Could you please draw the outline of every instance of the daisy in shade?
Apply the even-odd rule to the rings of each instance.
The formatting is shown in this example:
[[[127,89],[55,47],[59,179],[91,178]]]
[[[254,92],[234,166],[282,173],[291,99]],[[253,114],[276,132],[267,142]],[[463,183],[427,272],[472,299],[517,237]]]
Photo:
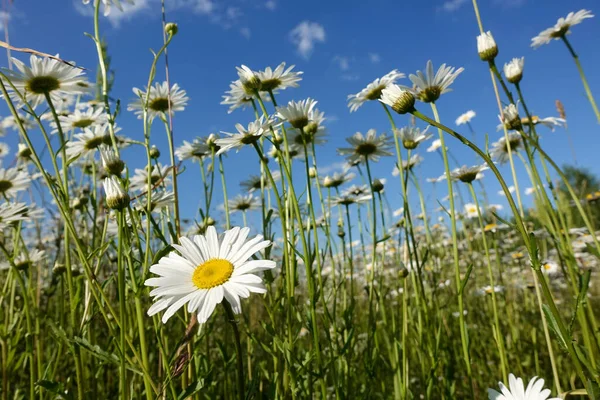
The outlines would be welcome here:
[[[120,0],[101,0],[104,6],[104,16],[108,16],[109,15],[111,10],[111,6],[114,4],[116,6],[118,10],[123,11],[123,7]],[[126,3],[130,5],[135,5],[134,0],[122,0]],[[82,0],[83,4],[88,4],[92,1],[90,0]]]
[[[558,398],[549,398],[551,391],[548,389],[544,389],[544,379],[539,379],[537,376],[531,379],[526,388],[525,389],[523,381],[521,378],[517,378],[511,373],[509,376],[509,386],[507,387],[501,382],[499,382],[500,392],[493,389],[488,389],[489,400],[561,400]]]
[[[152,166],[150,174],[150,181],[152,188],[160,183],[165,186],[170,183],[169,172],[169,167],[159,163]],[[130,190],[137,190],[146,191],[148,183],[148,171],[147,167],[143,169],[135,169],[135,173],[130,179]]]
[[[291,101],[285,106],[277,107],[277,117],[288,122],[293,127],[297,129],[303,129],[313,118],[313,110],[318,101],[308,98],[299,102]]]
[[[5,229],[14,223],[20,221],[25,221],[30,220],[28,204],[22,203],[2,202],[4,203],[0,203],[0,231]]]
[[[27,271],[32,267],[42,262],[46,256],[44,251],[42,250],[33,249],[26,252],[22,251],[14,258],[13,262],[16,269],[22,271]],[[5,270],[11,268],[11,263],[7,261],[0,262],[0,270],[4,269]]]
[[[191,238],[181,237],[178,244],[172,244],[177,252],[172,252],[167,256],[160,259],[158,263],[150,267],[150,271],[160,276],[146,280],[145,285],[155,287],[149,294],[154,297],[155,302],[147,312],[151,316],[166,309],[162,318],[163,324],[186,303],[188,312],[197,314],[199,323],[206,323],[217,305],[225,299],[231,306],[234,313],[241,314],[241,304],[240,299],[249,297],[250,293],[266,293],[261,278],[254,273],[264,270],[273,269],[276,265],[274,261],[258,259],[248,260],[251,256],[267,248],[272,243],[259,235],[247,241],[249,229],[236,227],[225,232],[221,240],[217,235],[216,229],[209,225],[205,235],[196,235]]]
[[[128,111],[133,111],[137,115],[139,119],[143,119],[143,112],[146,107],[146,102],[148,105],[148,116],[149,120],[153,120],[156,116],[165,116],[169,111],[172,113],[183,111],[189,99],[185,91],[181,89],[176,83],[172,85],[170,89],[166,81],[162,83],[157,83],[148,90],[144,91],[137,88],[133,88],[133,93],[139,97],[128,105]]]
[[[269,66],[264,70],[257,73],[259,79],[261,83],[261,91],[270,92],[274,92],[278,90],[284,90],[291,87],[299,87],[298,82],[303,79],[301,76],[303,72],[292,71],[295,66],[293,65],[285,69],[286,63],[283,62],[273,70]]]
[[[206,156],[212,154],[208,146],[205,142],[198,138],[195,138],[191,143],[184,140],[182,145],[176,149],[175,154],[181,161],[189,159],[193,161],[200,161]]]
[[[244,109],[245,108],[252,105],[254,98],[252,93],[247,93],[242,84],[240,80],[235,80],[230,85],[230,89],[223,95],[223,99],[220,104],[230,106],[228,113],[232,113],[235,109],[240,108]],[[268,100],[268,97],[265,99]]]
[[[385,89],[390,85],[394,83],[399,79],[404,78],[405,74],[399,72],[399,71],[395,69],[382,77],[376,79],[370,83],[363,89],[359,93],[348,95],[348,107],[350,108],[350,112],[356,112],[365,102],[378,100],[381,98],[382,92]]]
[[[77,134],[74,135],[72,140],[68,141],[66,145],[66,150],[67,158],[71,159],[82,156],[85,156],[92,153],[102,145],[110,145],[112,144],[109,131],[108,133],[108,123],[103,125],[97,125],[92,128],[85,128],[83,133]],[[117,127],[114,131],[118,131]]]
[[[546,29],[533,38],[531,45],[533,48],[537,48],[542,45],[550,43],[551,41],[563,38],[565,35],[570,34],[570,27],[581,23],[585,19],[594,17],[594,15],[588,10],[583,9],[576,12],[570,12],[565,18],[561,17],[554,26]]]
[[[240,187],[249,193],[251,193],[257,190],[261,190],[261,186],[264,186],[264,188],[269,188],[271,184],[270,180],[265,177],[261,179],[260,175],[252,175],[247,179],[240,183]],[[280,178],[280,174],[278,171],[274,171],[272,174],[274,181],[278,181]]]
[[[459,180],[465,183],[470,183],[475,180],[480,179],[483,177],[482,171],[488,169],[487,165],[478,165],[469,167],[463,166],[451,172],[451,178],[454,180]]]
[[[426,72],[417,71],[417,73],[409,75],[409,77],[416,89],[417,93],[417,98],[422,101],[427,103],[434,102],[442,95],[451,91],[449,87],[461,72],[465,71],[462,67],[458,69],[442,64],[435,74],[434,71],[432,62],[429,60],[426,67]]]
[[[58,117],[63,132],[79,129],[91,128],[97,125],[103,125],[108,123],[108,119],[102,108],[89,107],[82,111],[76,108],[73,112],[66,115],[62,115]],[[56,123],[54,121],[49,124],[55,129],[51,133],[55,133],[58,132]]]
[[[55,59],[47,58],[42,58],[32,55],[30,57],[30,66],[25,65],[22,61],[12,57],[13,63],[17,70],[15,71],[5,71],[5,73],[15,87],[29,104],[34,108],[46,100],[46,95],[50,95],[53,102],[55,98],[58,102],[61,96],[72,94],[85,94],[91,87],[83,75],[83,70]],[[22,100],[13,92],[13,98],[17,97],[19,104]],[[12,86],[7,88],[12,91]]]
[[[260,203],[259,199],[251,194],[246,195],[239,195],[232,199],[228,200],[228,206],[231,213],[239,211],[244,213],[248,211],[255,210],[260,208]]]
[[[215,143],[220,147],[216,155],[222,154],[232,149],[238,150],[246,145],[251,145],[257,142],[261,137],[265,136],[270,132],[271,122],[270,120],[266,120],[262,115],[259,119],[250,123],[245,127],[239,123],[235,125],[238,132],[234,133],[223,132],[227,137],[216,139]]]
[[[457,118],[455,122],[457,126],[463,125],[465,124],[469,124],[472,119],[476,116],[476,113],[472,110],[468,110],[468,111],[462,114]]]
[[[390,139],[385,134],[377,135],[375,129],[371,129],[364,135],[360,132],[356,132],[352,137],[345,139],[350,145],[351,147],[338,149],[338,154],[345,155],[350,164],[366,162],[366,160],[370,161],[377,162],[381,156],[390,156],[393,154],[389,151],[391,148],[391,144]]]
[[[396,130],[394,132],[400,139],[404,147],[411,150],[416,149],[420,143],[430,138],[433,135],[427,134],[428,127],[423,131],[416,127],[407,126]]]
[[[5,197],[14,197],[18,192],[28,189],[31,179],[31,177],[26,172],[21,170],[17,168],[7,168],[9,169],[0,168],[0,196]]]
[[[501,137],[497,142],[493,143],[490,151],[490,155],[498,162],[502,164],[506,163],[509,159],[509,153],[518,151],[523,145],[520,134],[512,132],[514,133],[510,133],[505,137]]]

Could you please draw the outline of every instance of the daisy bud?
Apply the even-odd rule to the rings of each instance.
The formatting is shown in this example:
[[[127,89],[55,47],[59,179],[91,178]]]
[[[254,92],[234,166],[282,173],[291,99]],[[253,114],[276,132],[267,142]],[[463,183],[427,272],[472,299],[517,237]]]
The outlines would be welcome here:
[[[57,275],[62,275],[66,270],[65,266],[61,263],[56,262],[52,270],[53,274],[59,276]]]
[[[402,267],[399,271],[399,275],[401,278],[405,278],[409,275],[409,271],[404,267]]]
[[[153,159],[158,159],[160,156],[160,152],[156,146],[154,145],[153,145],[150,150],[150,157]]]
[[[104,187],[106,195],[106,202],[109,208],[116,210],[121,210],[128,206],[130,202],[130,198],[126,191],[123,188],[118,180],[113,176],[104,179]]]
[[[344,227],[339,226],[338,228],[338,232],[337,233],[338,237],[343,238],[344,238],[345,234],[345,232],[343,228]]]
[[[317,172],[316,168],[312,167],[309,170],[309,177],[313,179],[316,178],[317,174]]]
[[[211,133],[206,140],[206,144],[212,152],[214,150],[215,153],[219,151],[220,150],[220,146],[215,142],[220,138],[215,133]]]
[[[480,58],[484,61],[493,61],[498,54],[498,48],[494,39],[490,31],[477,35],[477,47]]]
[[[522,125],[521,119],[520,119],[517,108],[514,104],[510,104],[503,109],[502,121],[505,125],[507,129],[518,130]]]
[[[503,70],[504,70],[504,74],[507,80],[511,83],[516,84],[520,82],[522,78],[524,63],[524,57],[519,58],[513,58],[509,63],[505,64]]]
[[[125,166],[124,162],[119,158],[113,148],[108,146],[101,146],[100,149],[100,154],[103,167],[108,173],[119,177]]]
[[[252,92],[260,90],[261,86],[261,82],[259,77],[256,73],[246,66],[242,65],[241,67],[236,67],[238,74],[240,80],[243,86],[247,91]]]
[[[375,179],[372,183],[371,187],[372,187],[373,192],[378,193],[382,191],[383,191],[384,187],[384,182],[383,182],[379,179]]]
[[[25,144],[23,143],[19,143],[18,145],[17,156],[20,158],[25,159],[29,159],[32,153],[30,148]]]
[[[407,90],[401,88],[397,85],[390,85],[390,86],[382,90],[382,95],[380,101],[385,104],[389,106],[396,112],[400,114],[405,114],[410,112],[414,110],[415,98],[414,94]]]
[[[175,35],[178,33],[178,25],[175,23],[170,22],[165,25],[165,33],[168,35],[174,36]]]

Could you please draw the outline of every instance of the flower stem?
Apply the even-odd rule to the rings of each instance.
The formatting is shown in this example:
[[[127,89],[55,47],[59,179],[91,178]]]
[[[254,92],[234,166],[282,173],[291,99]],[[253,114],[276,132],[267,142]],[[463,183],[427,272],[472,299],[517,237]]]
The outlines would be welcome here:
[[[227,319],[231,326],[234,334],[236,357],[237,375],[238,397],[241,400],[245,400],[245,391],[244,370],[241,340],[239,331],[236,319],[230,304],[226,300],[221,303],[226,311]]]

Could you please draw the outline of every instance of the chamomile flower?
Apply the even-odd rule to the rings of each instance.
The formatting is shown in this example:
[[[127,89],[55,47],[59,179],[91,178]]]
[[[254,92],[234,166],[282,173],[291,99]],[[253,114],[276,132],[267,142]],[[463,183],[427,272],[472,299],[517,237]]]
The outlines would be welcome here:
[[[231,213],[239,211],[244,212],[259,209],[260,207],[260,200],[252,194],[246,195],[239,195],[233,198],[228,200],[228,207]]]
[[[349,182],[355,177],[355,173],[345,172],[335,172],[331,175],[324,176],[322,183],[325,188],[337,188],[344,184],[344,183]]]
[[[251,145],[256,142],[262,137],[267,135],[270,131],[271,121],[269,120],[265,121],[265,119],[262,115],[259,119],[250,123],[245,127],[239,123],[235,125],[238,132],[236,133],[221,132],[229,137],[219,138],[215,142],[220,148],[216,154],[219,155],[224,153],[234,148],[238,150],[246,145]]]
[[[125,208],[129,205],[130,201],[130,197],[121,184],[115,176],[111,176],[104,179],[103,184],[105,191],[106,202],[109,208],[115,210],[121,210]]]
[[[150,212],[157,211],[170,206],[175,203],[175,199],[174,192],[163,190],[159,190],[151,192],[150,205]],[[141,212],[146,212],[147,206],[147,198],[142,198],[137,202],[136,208]]]
[[[137,88],[133,88],[133,92],[138,98],[131,102],[128,106],[128,111],[133,111],[137,115],[139,119],[143,119],[143,114],[147,103],[148,118],[151,120],[158,116],[165,116],[169,111],[172,113],[183,111],[189,99],[185,91],[181,89],[176,83],[172,85],[170,89],[166,81],[162,83],[157,83],[144,91]]]
[[[493,143],[490,151],[490,155],[499,163],[502,164],[506,163],[509,159],[509,153],[518,151],[522,147],[523,143],[520,134],[512,132],[514,133],[508,133],[507,137],[501,137],[497,142]]]
[[[468,110],[468,111],[462,114],[457,118],[455,122],[457,126],[458,126],[470,123],[470,122],[476,115],[476,113],[472,110]]]
[[[554,261],[548,260],[542,264],[541,269],[544,274],[551,275],[555,275],[559,273],[560,273],[560,267],[558,263]]]
[[[381,156],[390,156],[393,154],[389,151],[391,148],[391,144],[390,139],[384,134],[377,136],[375,129],[371,129],[363,136],[362,132],[357,132],[352,136],[345,140],[350,144],[351,148],[338,148],[338,154],[345,155],[349,163],[360,163],[366,160],[377,162]]]
[[[102,2],[104,6],[104,16],[108,16],[109,15],[111,10],[111,6],[114,4],[120,11],[124,11],[120,0],[102,0]],[[135,5],[134,0],[122,0],[125,2],[131,5]],[[82,0],[83,4],[89,4],[91,0]]]
[[[482,171],[489,168],[485,165],[470,166],[472,167],[463,166],[452,171],[450,175],[453,180],[459,180],[465,183],[470,183],[473,181],[482,177]]]
[[[9,153],[10,152],[10,148],[7,143],[1,142],[0,143],[0,158],[2,158],[6,157]]]
[[[95,151],[103,144],[108,145],[112,144],[108,128],[108,124],[98,125],[91,128],[85,128],[83,133],[77,134],[74,135],[72,140],[68,141],[66,145],[66,150],[67,158],[70,159],[87,155]]]
[[[0,231],[5,229],[12,224],[19,221],[26,221],[30,219],[28,206],[24,203],[2,202],[0,205]]]
[[[184,140],[182,145],[175,150],[175,154],[179,159],[181,161],[189,159],[193,161],[199,161],[203,159],[207,155],[211,154],[209,147],[205,142],[197,138],[190,142]]]
[[[162,182],[163,185],[168,185],[170,182],[170,178],[168,177],[169,171],[169,166],[164,166],[159,163],[152,166],[150,173],[150,183],[152,187],[153,187]],[[142,169],[135,169],[134,174],[130,179],[130,190],[137,190],[146,191],[148,183],[148,171],[147,167]]]
[[[434,152],[441,148],[442,147],[441,140],[439,139],[435,139],[427,149],[426,151],[429,152]]]
[[[491,33],[491,31],[487,31],[477,36],[477,45],[478,53],[482,61],[493,61],[498,54],[498,48],[496,43]]]
[[[418,154],[414,154],[407,160],[403,160],[402,163],[402,167],[404,171],[408,171],[412,170],[415,166],[419,165],[423,160],[423,158]],[[392,176],[397,176],[399,175],[399,171],[397,166],[396,165],[392,171]]]
[[[505,64],[503,68],[504,74],[507,80],[511,83],[515,84],[520,82],[522,78],[523,71],[524,65],[524,57],[519,58],[513,58],[510,62]]]
[[[382,91],[399,79],[404,78],[405,74],[402,73],[395,69],[382,77],[376,79],[370,83],[363,89],[359,93],[348,95],[348,107],[350,108],[350,112],[356,112],[365,102],[370,101],[380,100],[382,96]]]
[[[7,168],[9,169],[0,168],[0,196],[5,197],[14,197],[18,192],[28,189],[31,179],[28,173],[20,169],[16,168]]]
[[[15,58],[11,58],[17,70],[5,72],[7,76],[26,101],[34,108],[46,100],[46,95],[50,95],[52,100],[57,99],[64,95],[75,94],[84,94],[89,91],[90,85],[83,76],[83,70],[75,67],[59,60],[45,57],[41,58],[31,54],[30,59],[30,66]],[[14,92],[12,96],[17,96]],[[19,98],[18,103],[22,102]]]
[[[526,388],[525,389],[523,381],[521,378],[517,378],[511,373],[509,376],[509,386],[507,387],[501,382],[499,382],[500,392],[493,389],[488,389],[489,400],[561,400],[558,398],[549,398],[551,391],[548,389],[544,389],[544,379],[539,379],[535,377],[531,379]]]
[[[125,163],[121,160],[116,152],[112,146],[104,144],[99,147],[100,156],[103,168],[108,173],[116,176],[120,176],[125,167]]]
[[[434,71],[432,62],[429,60],[426,67],[426,72],[417,71],[417,73],[409,75],[409,78],[416,88],[417,94],[417,98],[422,101],[427,103],[436,101],[441,95],[452,91],[449,87],[461,72],[465,71],[462,67],[458,69],[442,64],[435,74]]]
[[[390,106],[393,110],[399,114],[405,114],[414,110],[415,96],[412,89],[392,84],[390,84],[382,90],[379,101],[384,104]]]
[[[365,194],[358,196],[347,192],[339,196],[333,198],[332,203],[338,205],[349,206],[353,204],[361,204],[370,201],[372,197],[371,194]]]
[[[291,87],[299,87],[298,82],[303,79],[301,76],[304,72],[292,71],[295,66],[293,65],[285,69],[286,63],[283,62],[273,70],[269,67],[265,68],[265,70],[257,72],[258,78],[261,81],[260,90],[267,92],[274,92],[278,90],[284,90]]]
[[[225,299],[231,306],[234,313],[241,313],[240,299],[249,297],[250,293],[265,293],[266,291],[259,276],[253,273],[264,270],[273,269],[276,265],[274,261],[260,259],[248,260],[252,255],[261,251],[270,246],[271,242],[259,235],[247,242],[249,229],[236,227],[226,231],[221,239],[217,236],[216,228],[209,226],[206,231],[206,235],[196,235],[191,238],[181,237],[178,244],[173,245],[177,252],[172,252],[167,256],[160,259],[158,263],[150,267],[150,271],[160,276],[146,280],[144,285],[154,287],[150,294],[156,300],[147,313],[151,316],[166,309],[162,318],[163,324],[186,304],[188,312],[197,314],[199,323],[206,323],[217,305]]]
[[[249,193],[251,193],[257,190],[261,190],[261,187],[269,188],[271,184],[270,180],[265,177],[261,179],[260,175],[252,175],[247,179],[240,183],[240,187]],[[280,173],[277,171],[273,171],[272,176],[275,182],[280,179]]]
[[[531,120],[534,125],[542,125],[552,130],[553,132],[556,127],[562,127],[566,125],[566,120],[562,118],[556,117],[552,117],[540,118],[537,116],[531,116]],[[525,125],[530,124],[529,118],[525,117],[520,121]]]
[[[236,80],[230,84],[230,88],[223,97],[223,99],[220,104],[230,106],[228,113],[232,112],[238,108],[245,108],[253,104],[254,98],[253,93],[247,93],[242,84],[240,80]]]
[[[542,45],[550,43],[553,39],[556,40],[561,38],[570,33],[570,27],[581,23],[585,19],[594,17],[594,15],[588,10],[583,9],[576,12],[571,12],[565,17],[561,17],[554,26],[546,29],[533,38],[531,45],[533,48],[537,48]]]
[[[299,102],[291,101],[285,106],[277,107],[277,117],[288,122],[293,127],[297,129],[302,129],[308,125],[309,121],[313,119],[313,110],[318,101],[308,98]]]
[[[432,135],[426,133],[429,127],[422,131],[416,127],[408,126],[395,130],[394,132],[400,139],[404,147],[411,150],[416,149],[420,143],[431,138]]]
[[[60,115],[58,118],[63,132],[79,129],[91,128],[97,125],[103,125],[108,123],[108,119],[102,108],[89,107],[83,111],[76,109],[73,112],[66,115]],[[57,126],[55,121],[53,121],[49,124],[55,129],[51,133],[55,133],[58,131]]]
[[[258,73],[252,70],[248,67],[244,65],[240,67],[236,67],[238,74],[239,79],[245,91],[249,94],[251,94],[261,89],[261,81]]]
[[[498,116],[502,124],[503,123],[507,130],[519,130],[522,126],[522,122],[517,109],[516,105],[511,103],[504,107],[502,111],[502,116]]]
[[[465,216],[466,214],[467,218],[477,218],[479,214],[478,213],[478,208],[475,204],[471,203],[467,203],[464,207],[465,211]]]
[[[15,131],[19,131],[19,122],[27,132],[33,129],[37,126],[35,122],[29,117],[25,115],[19,115],[18,121],[12,115],[3,119],[0,124],[3,129],[11,129]]]
[[[46,255],[44,251],[36,249],[32,249],[27,252],[22,251],[14,258],[13,262],[16,269],[22,271],[26,271],[35,266],[43,261]],[[3,261],[0,265],[0,270],[5,269],[9,269],[12,265],[7,261]]]

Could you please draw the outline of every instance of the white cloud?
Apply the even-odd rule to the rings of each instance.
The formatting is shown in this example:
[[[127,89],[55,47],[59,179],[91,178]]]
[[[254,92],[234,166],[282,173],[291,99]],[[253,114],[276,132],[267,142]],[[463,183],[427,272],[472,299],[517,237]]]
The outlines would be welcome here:
[[[304,59],[309,59],[314,49],[315,43],[321,42],[325,42],[325,31],[322,25],[315,22],[303,21],[290,32],[290,39],[297,47],[298,52]]]
[[[336,55],[333,59],[333,61],[337,63],[341,71],[348,71],[350,68],[350,62],[348,57],[347,57]]]
[[[122,21],[128,21],[148,8],[149,0],[136,0],[134,4],[126,2],[121,2],[122,7],[122,11],[114,6],[111,7],[109,15],[106,17],[113,27],[119,27]],[[74,0],[74,3],[76,11],[85,16],[93,16],[93,7],[90,5],[84,5],[80,0]]]
[[[277,8],[277,4],[275,0],[269,0],[265,2],[265,8],[266,8],[272,11],[276,9]]]
[[[460,8],[470,0],[448,0],[444,2],[440,8],[443,11],[449,12],[453,12],[459,9]]]
[[[240,32],[246,39],[250,39],[251,35],[251,32],[249,28],[247,27],[242,27],[241,29],[240,27]]]
[[[357,74],[342,74],[340,78],[343,80],[348,81],[355,81],[359,79],[359,75]]]
[[[380,62],[381,60],[381,56],[377,53],[370,53],[368,54],[369,58],[369,61],[374,64],[376,64]]]

